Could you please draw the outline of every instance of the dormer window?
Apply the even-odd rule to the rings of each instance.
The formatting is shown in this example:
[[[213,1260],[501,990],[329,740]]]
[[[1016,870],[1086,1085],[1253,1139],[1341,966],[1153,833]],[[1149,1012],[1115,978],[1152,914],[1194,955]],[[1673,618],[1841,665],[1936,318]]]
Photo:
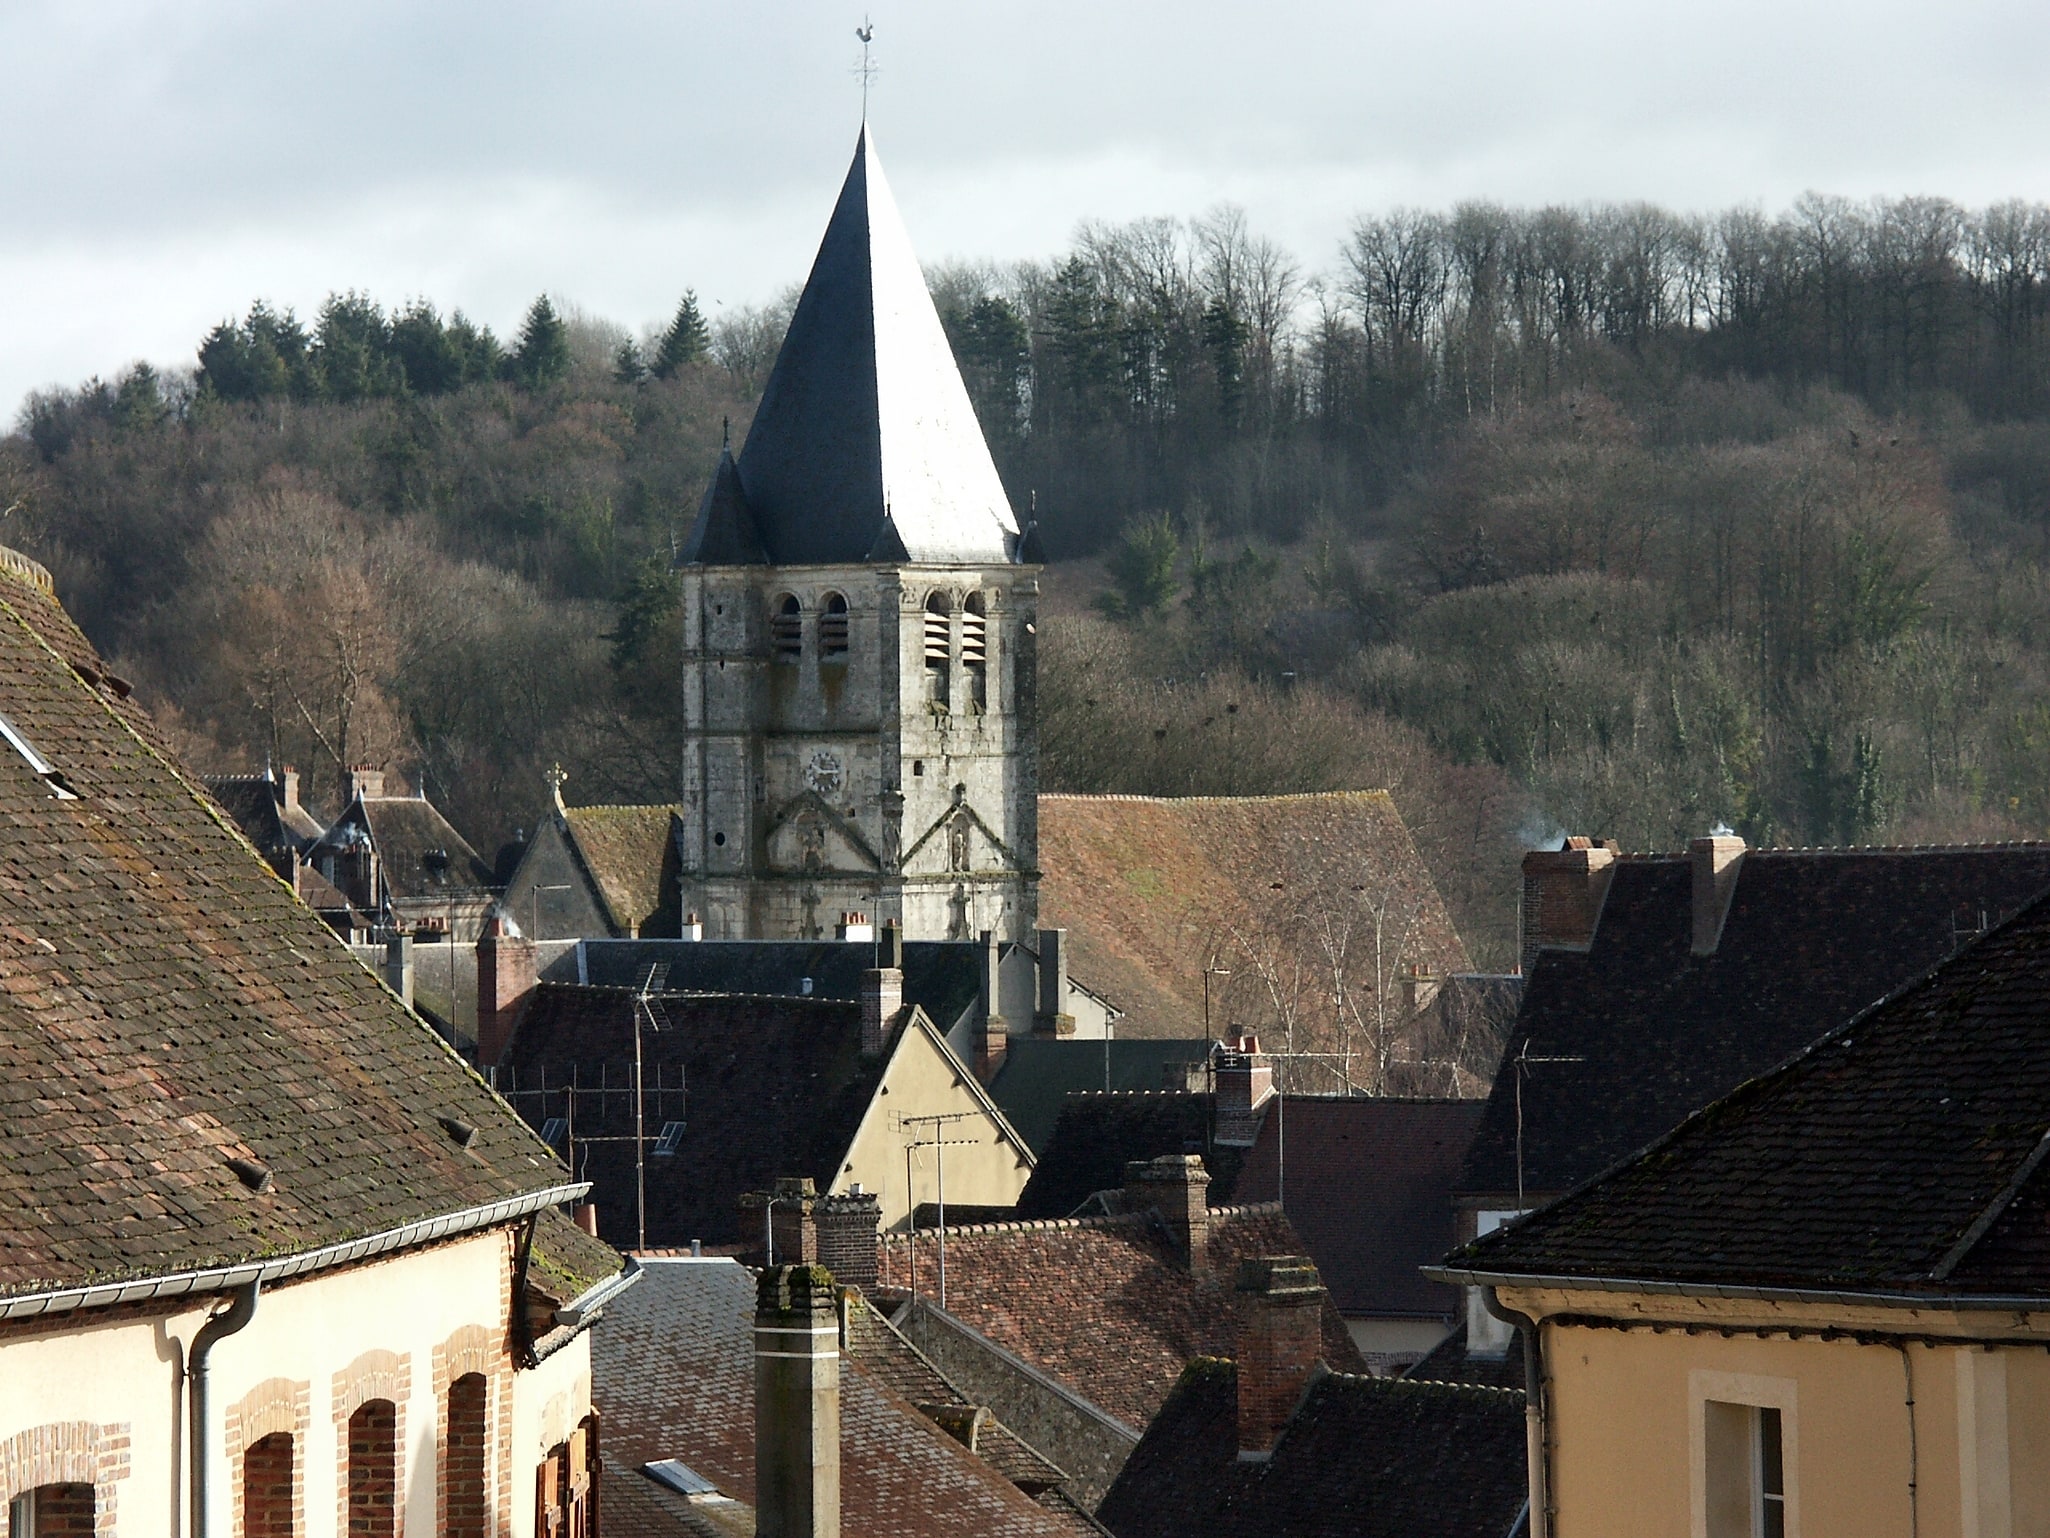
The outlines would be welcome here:
[[[924,608],[923,649],[927,701],[943,709],[949,704],[950,692],[951,637],[952,623],[950,599],[943,593],[933,593]]]
[[[78,799],[77,793],[68,786],[62,773],[49,763],[14,724],[4,716],[0,716],[0,734],[50,790],[54,798],[61,800]]]
[[[849,607],[846,599],[838,593],[828,593],[821,604],[819,622],[819,637],[821,660],[829,664],[846,664],[849,652]]]
[[[772,661],[782,664],[795,664],[801,659],[803,634],[803,621],[801,605],[796,597],[786,595],[775,605],[770,624]]]
[[[983,595],[979,593],[970,593],[965,602],[962,617],[962,661],[968,685],[970,704],[978,711],[987,707],[987,622]]]

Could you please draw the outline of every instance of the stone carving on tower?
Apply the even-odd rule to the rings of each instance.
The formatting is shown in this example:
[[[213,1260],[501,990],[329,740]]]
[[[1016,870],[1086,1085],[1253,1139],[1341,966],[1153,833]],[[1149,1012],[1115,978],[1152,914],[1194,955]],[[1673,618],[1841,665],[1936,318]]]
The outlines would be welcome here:
[[[836,910],[900,921],[908,938],[1029,937],[1036,923],[1035,625],[1039,569],[1034,532],[1020,529],[992,461],[866,127],[740,456],[724,452],[678,560],[684,614],[683,907],[702,914],[706,938],[825,938]]]

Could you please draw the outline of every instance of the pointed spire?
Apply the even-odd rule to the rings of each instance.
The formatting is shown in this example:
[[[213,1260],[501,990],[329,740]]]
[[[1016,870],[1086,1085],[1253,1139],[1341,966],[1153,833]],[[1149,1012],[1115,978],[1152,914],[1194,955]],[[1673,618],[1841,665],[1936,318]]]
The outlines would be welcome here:
[[[883,559],[939,563],[1009,562],[1015,557],[1019,531],[874,149],[872,132],[864,125],[848,175],[741,452],[731,500],[745,511],[763,557],[778,565],[852,563]],[[728,497],[715,479],[683,560],[740,560],[712,553],[728,546],[700,535],[716,502],[731,521]]]
[[[723,448],[712,483],[702,499],[691,531],[676,564],[744,565],[749,564],[770,564],[750,509],[734,458],[729,447]]]

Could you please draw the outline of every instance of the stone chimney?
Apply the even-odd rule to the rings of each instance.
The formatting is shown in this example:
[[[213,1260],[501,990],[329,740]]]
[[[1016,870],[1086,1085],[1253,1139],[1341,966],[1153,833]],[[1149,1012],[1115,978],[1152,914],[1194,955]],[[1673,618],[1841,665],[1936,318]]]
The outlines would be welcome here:
[[[385,978],[388,985],[410,1009],[414,1002],[415,964],[413,953],[414,938],[409,935],[394,935],[386,941]]]
[[[838,1292],[832,1273],[819,1265],[779,1265],[760,1276],[755,1321],[755,1494],[757,1538],[838,1538],[840,1531],[840,1384]]]
[[[873,942],[875,938],[875,926],[869,914],[849,911],[841,913],[835,927],[836,937],[841,942]]]
[[[1521,927],[1521,969],[1528,976],[1542,948],[1585,949],[1592,943],[1599,914],[1619,848],[1614,842],[1569,836],[1561,850],[1533,850],[1524,855]]]
[[[1034,1020],[1034,1034],[1047,1037],[1073,1037],[1076,1027],[1070,1004],[1068,975],[1066,961],[1066,931],[1062,929],[1040,929],[1038,933],[1039,955],[1038,1006]]]
[[[819,1200],[814,1181],[808,1177],[779,1177],[771,1191],[743,1193],[739,1200],[741,1242],[746,1262],[757,1267],[818,1264],[822,1261],[817,1214]]]
[[[358,765],[348,770],[344,777],[343,798],[346,804],[359,798],[372,799],[382,797],[385,793],[385,774],[381,771]]]
[[[502,915],[488,919],[476,946],[478,977],[477,1002],[477,1049],[479,1065],[488,1068],[496,1065],[507,1049],[520,1016],[538,985],[538,965],[533,941],[514,934]]]
[[[993,1079],[1005,1060],[1008,1046],[1008,1024],[1001,1012],[1000,943],[994,931],[983,931],[980,936],[981,952],[980,959],[978,1012],[981,1018],[975,1067],[979,1080],[986,1085]]]
[[[1403,969],[1398,980],[1404,1013],[1412,1016],[1430,1008],[1436,999],[1443,981],[1424,963],[1413,963]]]
[[[872,1291],[879,1282],[878,1233],[881,1221],[879,1198],[855,1184],[845,1193],[820,1197],[815,1208],[818,1259],[842,1286]]]
[[[904,1017],[905,1011],[902,1000],[903,974],[899,967],[886,966],[863,970],[860,987],[861,1023],[861,1053],[864,1058],[878,1057],[885,1051],[892,1034]]]
[[[1126,1164],[1124,1191],[1128,1207],[1134,1211],[1154,1210],[1167,1225],[1184,1268],[1195,1274],[1205,1270],[1209,1221],[1207,1187],[1211,1181],[1200,1155],[1179,1153]]]
[[[1716,952],[1747,847],[1744,839],[1732,833],[1718,832],[1691,841],[1689,848],[1692,879],[1691,911],[1692,953],[1697,956],[1711,955]]]
[[[1306,1256],[1278,1256],[1243,1260],[1235,1282],[1241,1308],[1237,1360],[1238,1457],[1243,1461],[1267,1459],[1294,1412],[1319,1363],[1322,1347],[1322,1305],[1325,1294],[1315,1267]]]
[[[286,810],[295,812],[301,810],[299,796],[299,774],[296,769],[288,767],[279,772],[279,805]]]
[[[1257,1036],[1247,1035],[1228,1039],[1213,1054],[1215,1105],[1213,1134],[1218,1145],[1249,1148],[1255,1143],[1262,1122],[1264,1109],[1274,1094],[1272,1060],[1261,1053]]]
[[[695,910],[690,910],[685,914],[680,931],[680,938],[687,941],[703,941],[703,924],[699,913]]]

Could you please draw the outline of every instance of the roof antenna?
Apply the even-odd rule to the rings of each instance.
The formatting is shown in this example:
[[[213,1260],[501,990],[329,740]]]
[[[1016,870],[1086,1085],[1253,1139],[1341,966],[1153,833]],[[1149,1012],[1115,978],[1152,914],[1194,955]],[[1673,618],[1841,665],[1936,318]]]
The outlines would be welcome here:
[[[872,62],[870,50],[874,30],[872,22],[865,13],[863,25],[856,29],[856,35],[863,45],[861,58],[858,64],[850,71],[860,79],[862,86],[862,124],[865,129],[869,86],[880,68]]]

